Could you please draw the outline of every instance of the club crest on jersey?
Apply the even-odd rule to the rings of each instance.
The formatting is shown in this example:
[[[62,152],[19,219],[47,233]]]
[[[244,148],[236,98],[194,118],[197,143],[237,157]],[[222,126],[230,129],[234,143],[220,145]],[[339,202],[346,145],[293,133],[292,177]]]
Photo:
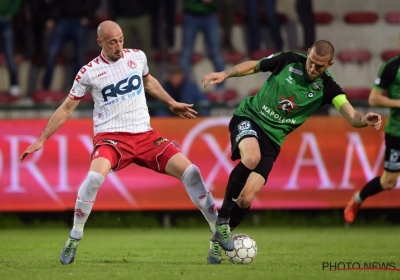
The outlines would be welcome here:
[[[128,64],[129,67],[134,69],[135,67],[136,69],[137,65],[133,60],[129,60],[127,64]]]
[[[388,160],[385,160],[384,164],[384,168],[396,170],[399,170],[400,168],[400,150],[392,149],[390,151],[390,156]]]
[[[238,126],[238,132],[240,132],[236,135],[235,140],[237,143],[243,137],[247,135],[252,135],[256,137],[257,137],[257,132],[252,129],[252,125],[251,125],[250,121],[242,121]]]
[[[400,151],[399,150],[391,149],[390,154],[390,162],[394,163],[398,161],[400,155]]]
[[[242,121],[238,126],[239,131],[241,131],[251,129],[251,123],[248,121]]]
[[[294,95],[287,99],[281,95],[280,97],[281,101],[279,103],[278,109],[283,110],[288,115],[290,114],[292,110],[299,108],[299,106],[298,106],[294,103],[295,95]]]

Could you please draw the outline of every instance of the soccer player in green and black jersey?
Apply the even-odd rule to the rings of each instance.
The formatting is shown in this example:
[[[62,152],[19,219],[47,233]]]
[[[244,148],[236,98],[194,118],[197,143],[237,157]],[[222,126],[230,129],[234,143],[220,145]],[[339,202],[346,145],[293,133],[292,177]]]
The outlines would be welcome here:
[[[231,172],[217,222],[217,230],[212,239],[214,245],[208,253],[207,261],[211,264],[218,264],[221,260],[221,247],[228,251],[233,250],[233,243],[231,231],[241,222],[250,207],[253,200],[265,183],[287,135],[301,125],[319,106],[332,103],[348,121],[354,127],[372,126],[379,130],[381,123],[381,116],[375,113],[365,113],[357,112],[347,100],[345,94],[341,88],[333,79],[326,69],[333,65],[334,48],[330,42],[323,40],[319,40],[307,51],[307,56],[289,51],[272,55],[259,61],[249,61],[241,63],[230,69],[220,72],[210,73],[204,76],[202,82],[204,87],[224,82],[225,78],[249,75],[262,71],[268,71],[272,73],[257,94],[242,101],[234,113],[229,125],[232,149],[232,160],[241,159]]]
[[[346,223],[351,224],[354,220],[359,209],[363,201],[370,196],[374,195],[384,190],[390,190],[395,188],[400,172],[400,55],[386,62],[382,65],[370,93],[369,102],[370,106],[389,108],[390,112],[388,121],[385,126],[385,146],[386,144],[384,163],[384,170],[382,175],[375,178],[370,181],[358,192],[351,199],[344,211],[344,219]],[[400,34],[398,44],[400,48]]]

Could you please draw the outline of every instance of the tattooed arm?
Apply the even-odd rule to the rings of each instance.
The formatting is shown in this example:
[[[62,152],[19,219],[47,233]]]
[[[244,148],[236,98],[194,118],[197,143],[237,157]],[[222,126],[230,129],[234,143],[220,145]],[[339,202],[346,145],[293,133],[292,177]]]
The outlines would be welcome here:
[[[258,61],[247,61],[242,63],[241,63],[229,69],[225,70],[221,72],[213,72],[208,74],[204,76],[202,80],[203,85],[204,89],[209,83],[210,85],[217,84],[222,82],[227,78],[232,77],[236,77],[250,75],[259,72],[259,70],[257,67]]]
[[[259,61],[247,61],[234,66],[234,67],[224,71],[228,76],[228,77],[239,76],[244,76],[254,74],[260,71],[259,70],[257,66],[257,65]]]

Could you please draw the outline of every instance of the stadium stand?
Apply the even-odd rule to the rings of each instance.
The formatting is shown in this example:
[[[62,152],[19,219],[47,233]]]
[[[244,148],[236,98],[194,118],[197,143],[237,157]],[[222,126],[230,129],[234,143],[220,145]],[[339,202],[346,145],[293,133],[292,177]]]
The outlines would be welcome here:
[[[345,88],[343,89],[346,94],[347,97],[350,102],[358,102],[356,103],[363,102],[367,102],[371,89],[367,87],[355,87],[351,88]]]
[[[349,63],[353,62],[358,63],[368,63],[371,59],[372,55],[370,51],[366,49],[354,49],[352,50],[340,50],[337,54],[338,59],[343,63]]]
[[[386,22],[390,24],[399,24],[400,22],[400,11],[394,11],[386,13],[385,18]]]
[[[314,13],[316,24],[319,25],[328,25],[332,23],[333,19],[333,15],[328,11],[317,11]]]
[[[396,56],[400,55],[400,50],[398,49],[385,49],[387,50],[383,50],[381,54],[381,58],[383,61],[387,61],[392,58]]]
[[[351,24],[372,24],[376,23],[378,19],[378,15],[374,12],[362,11],[352,11],[354,12],[349,12],[345,14],[344,19],[346,23]]]
[[[336,49],[335,64],[329,70],[340,85],[347,89],[354,89],[357,93],[360,89],[369,88],[376,76],[382,62],[400,54],[400,50],[396,49],[399,31],[400,13],[397,0],[383,0],[379,1],[371,0],[318,0],[313,2],[317,28],[316,39],[326,39],[332,42]],[[246,29],[246,13],[242,1],[238,1],[234,18],[234,24],[232,32],[232,39],[238,52],[233,55],[229,53],[223,53],[226,63],[226,67],[230,67],[242,61],[249,59],[258,59],[271,54],[275,51],[263,45],[263,49],[254,53],[248,54],[245,37]],[[56,97],[45,98],[42,96],[50,92],[37,91],[39,82],[43,74],[41,58],[22,58],[18,63],[22,94],[28,96],[37,101],[58,99]],[[295,8],[295,0],[281,0],[276,2],[281,24],[282,37],[285,43],[284,49],[293,49],[293,43],[302,39],[301,32]],[[260,87],[269,75],[268,73],[259,73],[261,74],[226,81],[226,89],[233,89],[237,94],[225,93],[226,98],[231,100],[235,96],[239,100],[249,95],[255,88]],[[212,71],[213,67],[207,55],[207,50],[200,35],[196,40],[193,61],[193,71],[196,83],[201,87],[201,77],[206,73]],[[57,92],[64,91],[64,98],[70,86],[65,68],[68,67],[68,54],[66,58],[62,55],[54,72],[54,80],[51,88]],[[181,25],[182,17],[178,8],[175,19],[176,23],[175,32],[176,36],[174,49],[178,52],[168,55],[167,59],[160,54],[154,54],[157,62],[164,63],[177,63],[181,44]],[[7,72],[4,60],[0,54],[0,103],[16,102],[17,100],[8,97],[5,91],[8,89]],[[93,23],[91,33],[88,37],[92,44],[89,48],[88,59],[93,58],[99,49],[95,42],[95,27],[97,23]],[[106,15],[100,14],[97,19],[106,19]],[[357,98],[366,97],[362,94],[356,94]]]
[[[64,91],[58,90],[37,90],[32,93],[32,99],[37,103],[41,104],[45,104],[60,103],[66,98],[66,94]]]

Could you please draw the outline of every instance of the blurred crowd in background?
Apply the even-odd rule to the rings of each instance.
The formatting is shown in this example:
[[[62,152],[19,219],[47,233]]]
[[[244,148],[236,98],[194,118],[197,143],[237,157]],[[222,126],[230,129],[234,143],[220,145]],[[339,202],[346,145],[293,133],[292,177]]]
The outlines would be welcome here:
[[[124,47],[140,49],[146,53],[152,75],[163,81],[167,91],[179,101],[191,103],[223,102],[237,98],[237,93],[231,90],[226,93],[224,84],[216,86],[215,92],[204,93],[193,80],[192,66],[203,57],[194,50],[197,37],[202,32],[208,56],[216,72],[224,70],[227,63],[240,63],[247,55],[258,59],[265,55],[264,51],[271,53],[283,50],[283,43],[280,31],[280,19],[276,11],[276,0],[162,0],[100,0],[70,0],[66,1],[52,0],[0,0],[0,11],[1,59],[7,67],[9,77],[8,82],[3,76],[2,83],[8,83],[8,87],[1,95],[3,103],[7,102],[33,105],[37,102],[56,102],[61,100],[72,84],[73,78],[80,68],[99,54],[99,48],[96,44],[96,28],[101,21],[109,19],[118,22],[124,33],[125,40]],[[304,50],[315,41],[315,23],[313,19],[311,0],[303,0],[297,7],[304,30],[304,46],[291,46],[297,49]],[[246,18],[243,23],[249,31],[246,38],[247,54],[238,51],[232,39],[231,32],[239,11]],[[54,86],[55,68],[60,65],[64,68],[65,83],[60,87]],[[260,42],[264,35],[260,34],[261,23],[269,27],[269,47],[263,49]],[[17,75],[22,61],[28,61],[30,65],[28,75]],[[181,45],[176,45],[176,25],[181,25]],[[154,111],[154,115],[169,115],[166,110]],[[209,114],[209,110],[203,110],[201,114]]]
[[[277,0],[105,0],[0,0],[0,65],[8,70],[0,79],[0,103],[31,105],[42,103],[60,102],[65,96],[72,84],[73,78],[80,68],[99,55],[100,49],[96,43],[96,28],[101,21],[109,19],[117,22],[123,30],[125,39],[124,48],[141,49],[146,53],[151,74],[161,81],[168,92],[179,101],[190,103],[210,104],[217,103],[223,104],[243,97],[239,89],[228,88],[224,83],[206,91],[199,87],[200,74],[193,74],[193,67],[203,59],[209,60],[214,71],[222,71],[229,65],[234,65],[248,59],[258,59],[276,52],[288,49],[304,53],[316,39],[316,27],[312,0],[293,0],[293,5],[298,17],[297,27],[292,28],[292,33],[283,38],[281,32],[281,23],[285,21],[284,15],[277,12]],[[244,30],[242,39],[246,47],[245,51],[239,51],[237,47],[237,38],[233,40],[232,31],[234,24],[240,24]],[[160,116],[169,115],[168,110],[156,109],[150,113]],[[205,52],[198,52],[196,48],[201,33]],[[210,110],[203,109],[201,115],[210,115]],[[86,102],[92,102],[89,94]],[[249,86],[254,88],[262,84]]]

